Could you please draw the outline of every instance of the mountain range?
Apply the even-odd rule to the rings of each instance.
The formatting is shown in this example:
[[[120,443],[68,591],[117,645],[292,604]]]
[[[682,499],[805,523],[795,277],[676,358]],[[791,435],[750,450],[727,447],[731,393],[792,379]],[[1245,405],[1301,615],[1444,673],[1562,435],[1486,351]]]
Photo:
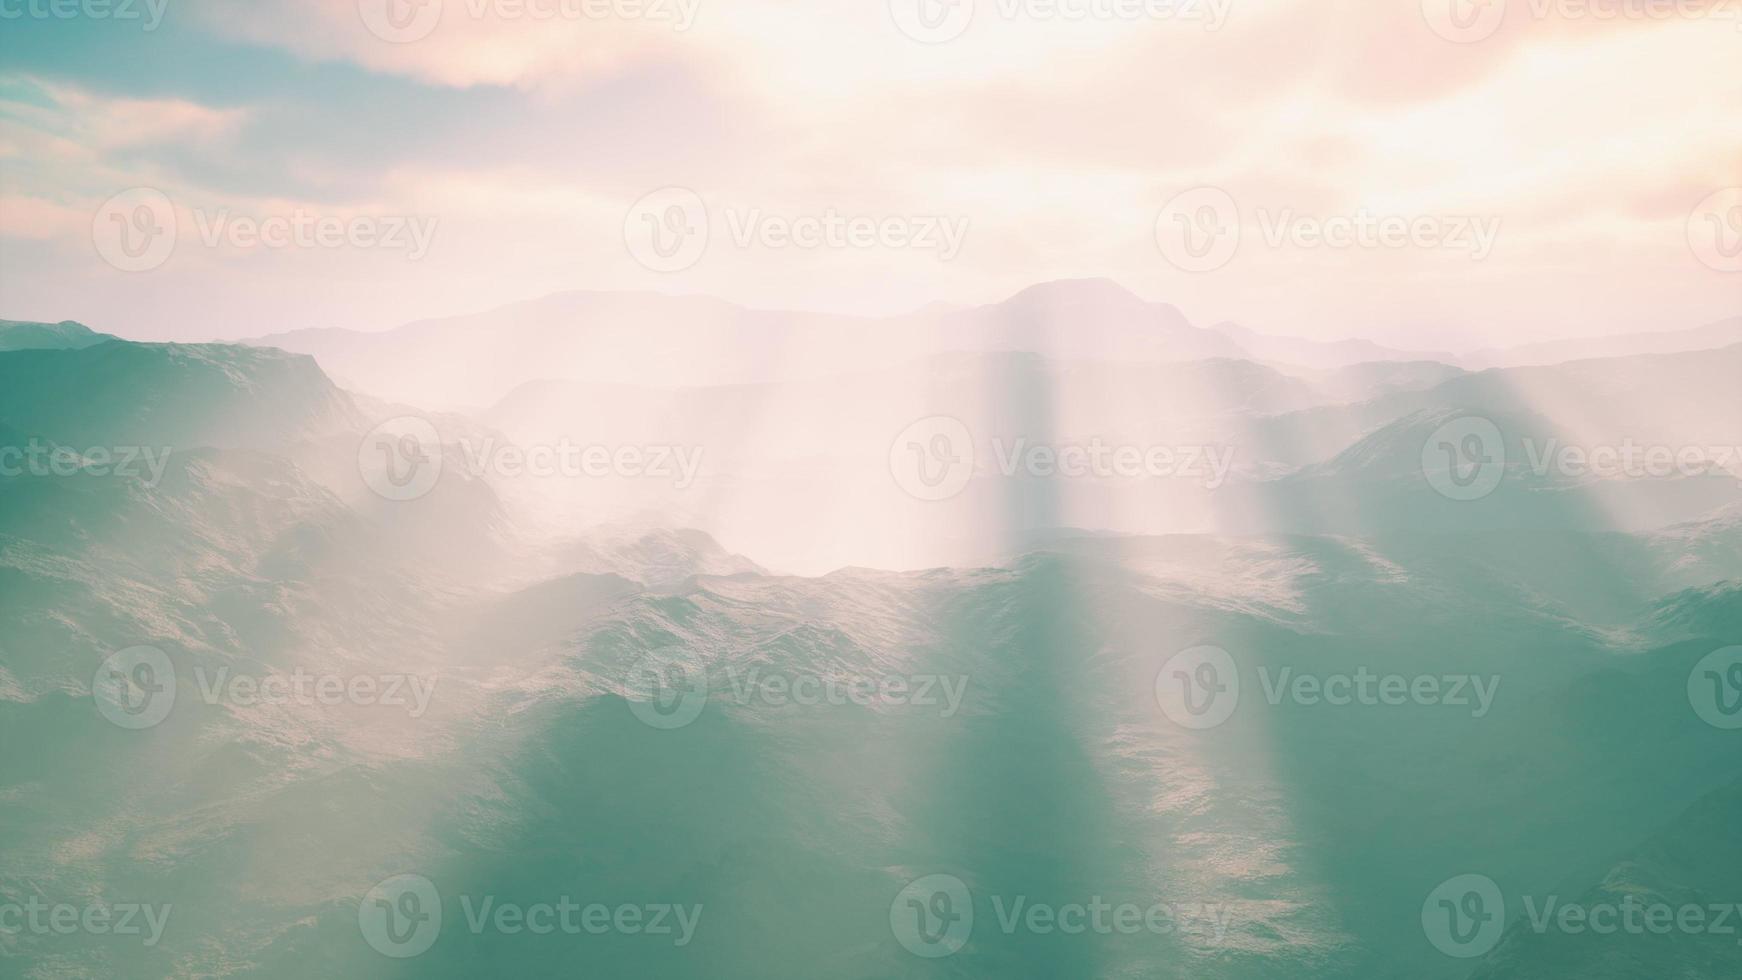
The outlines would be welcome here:
[[[1037,287],[995,306],[876,321],[755,313],[708,300],[582,293],[374,335],[306,331],[255,344],[147,345],[60,325],[0,323],[0,602],[0,901],[157,902],[174,908],[161,942],[0,930],[0,970],[22,976],[276,976],[1049,977],[1338,978],[1731,977],[1739,960],[1734,938],[1704,933],[1600,936],[1532,925],[1545,898],[1593,909],[1634,896],[1675,906],[1742,902],[1733,831],[1742,777],[1734,732],[1689,701],[1711,655],[1742,640],[1742,470],[1617,475],[1570,466],[1560,448],[1742,446],[1742,343],[1493,368],[1355,344],[1313,346],[1185,323],[1176,311],[1094,281]],[[523,907],[574,900],[701,907],[690,942],[630,934],[554,936],[469,925],[478,901]],[[1232,449],[1224,481],[1000,471],[1015,440],[1056,449],[1100,440],[1112,446]],[[620,473],[536,476],[486,454],[563,446],[702,449],[694,484]],[[423,875],[444,898],[438,939],[414,959],[382,956],[358,925],[379,882]],[[96,693],[109,657],[141,645],[161,651],[178,681],[167,717],[136,731],[106,721]],[[217,679],[295,674],[410,678],[425,705],[255,703]],[[933,874],[962,882],[975,911],[971,933],[951,956],[913,956],[895,925],[907,884]],[[975,462],[955,497],[924,499],[902,480],[898,434],[940,415],[971,432]],[[1506,911],[1486,947],[1448,956],[1423,921],[1437,886],[1470,874],[1493,881]],[[1163,694],[1184,651],[1222,650],[1240,685],[1225,721],[1182,725]],[[440,478],[408,500],[382,494],[379,427],[410,419],[429,425]],[[1015,903],[1165,909],[1170,926],[1072,934],[1009,918]],[[1492,489],[1466,500],[1436,460],[1437,439],[1474,419],[1494,426]],[[1339,704],[1290,685],[1368,674],[1470,695]],[[662,728],[642,672],[651,658],[703,700],[690,722]],[[894,679],[906,696],[807,702],[794,691]],[[153,463],[119,471],[113,458],[130,447]]]

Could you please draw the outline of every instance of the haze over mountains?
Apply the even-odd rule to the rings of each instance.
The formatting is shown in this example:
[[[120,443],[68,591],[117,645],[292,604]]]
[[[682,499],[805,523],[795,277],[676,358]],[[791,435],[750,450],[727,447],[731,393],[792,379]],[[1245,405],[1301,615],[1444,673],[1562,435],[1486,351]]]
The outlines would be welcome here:
[[[1670,329],[1617,337],[1582,338],[1468,353],[1398,350],[1362,340],[1324,341],[1269,335],[1224,322],[1209,329],[1194,326],[1173,306],[1145,301],[1109,280],[1068,280],[1035,285],[998,304],[967,308],[930,307],[902,316],[876,319],[781,311],[758,311],[703,297],[636,293],[566,292],[474,314],[414,322],[381,333],[316,328],[266,336],[248,342],[314,355],[335,378],[383,397],[429,406],[472,407],[490,404],[527,381],[557,379],[640,385],[655,377],[663,385],[741,384],[887,367],[946,353],[1031,352],[1054,360],[1165,363],[1228,357],[1276,364],[1292,375],[1308,376],[1338,369],[1372,371],[1385,362],[1419,362],[1466,369],[1543,364],[1599,357],[1702,350],[1742,343],[1742,317],[1690,329]]]
[[[992,560],[1029,536],[1058,526],[1145,533],[1321,532],[1352,526],[1490,526],[1492,522],[1641,530],[1698,518],[1731,492],[1724,479],[1598,481],[1561,474],[1557,455],[1594,446],[1720,447],[1733,439],[1742,346],[1525,368],[1473,370],[1448,354],[1395,351],[1358,341],[1329,344],[1264,336],[1229,325],[1200,330],[1167,305],[1147,303],[1105,279],[1039,284],[991,307],[928,310],[884,320],[751,311],[700,297],[575,293],[379,333],[304,331],[258,341],[309,354],[344,384],[407,405],[458,407],[515,445],[622,443],[692,448],[701,458],[694,487],[674,488],[669,482],[521,481],[511,494],[560,525],[577,514],[621,520],[656,511],[780,568],[815,573],[850,564],[898,568]],[[1469,412],[1505,421],[1512,504],[1453,504],[1420,482],[1422,444],[1441,424]],[[917,501],[887,478],[889,442],[916,420],[940,417],[961,421],[970,440],[974,474],[950,501]],[[1032,478],[1024,453],[1095,444],[1168,450],[1190,474],[1161,480]],[[1728,339],[1723,329],[1654,336],[1651,347],[1672,349]],[[1520,353],[1520,362],[1545,356],[1541,346]]]
[[[1060,527],[1131,533],[1333,533],[1349,529],[1549,527],[1646,530],[1699,519],[1731,499],[1736,421],[1742,414],[1742,347],[1477,371],[1362,345],[1309,345],[1315,358],[1382,353],[1399,357],[1327,368],[1243,357],[1226,328],[1205,332],[1103,280],[1039,285],[993,307],[920,314],[921,320],[864,321],[755,313],[708,300],[574,293],[477,317],[418,324],[381,334],[314,331],[275,339],[312,348],[315,361],[232,346],[97,344],[76,333],[62,351],[21,351],[18,381],[0,400],[10,425],[31,433],[45,415],[68,437],[244,448],[296,439],[301,464],[366,502],[344,434],[394,417],[433,419],[452,459],[436,499],[487,492],[547,533],[568,537],[609,521],[697,528],[773,567],[814,574],[847,565],[898,568],[993,561]],[[1423,447],[1436,431],[1468,414],[1495,422],[1506,472],[1490,500],[1451,501],[1421,480]],[[970,466],[961,488],[944,500],[918,499],[890,475],[892,441],[918,419],[959,421]],[[650,446],[674,460],[667,478],[553,479],[495,468],[501,451]],[[1592,449],[1632,447],[1707,453],[1709,465],[1644,480],[1579,464]],[[1103,471],[1068,480],[1047,473],[1057,452],[1101,447],[1167,463],[1162,479]],[[178,380],[135,419],[124,386],[105,379],[134,372]],[[495,403],[459,414],[428,414],[429,403],[404,398],[458,385],[467,396],[433,400],[452,406],[504,390]],[[42,337],[42,328],[15,324],[5,336]],[[1656,345],[1725,336],[1708,330]],[[649,305],[676,318],[640,320]],[[321,375],[350,378],[348,395]]]
[[[1742,461],[1714,457],[1742,443],[1742,348],[1719,329],[1651,342],[1671,349],[1491,370],[1362,345],[1315,345],[1193,325],[1097,281],[1037,287],[996,306],[875,321],[757,313],[702,299],[578,294],[372,335],[310,330],[251,345],[143,345],[60,325],[0,324],[0,827],[0,900],[172,905],[161,941],[0,931],[0,969],[24,976],[525,976],[804,977],[1733,977],[1741,950],[1714,932],[1599,936],[1532,921],[1540,903],[1742,903],[1734,837],[1742,769],[1721,691],[1702,709],[1713,654],[1742,640]],[[471,924],[484,896],[499,906],[573,901],[702,909],[691,935],[545,934]],[[179,683],[162,722],[134,731],[107,720],[98,691],[112,655],[141,645],[162,651]],[[916,957],[898,923],[908,883],[941,873],[972,892],[972,934],[950,956]],[[425,876],[445,900],[429,951],[397,960],[361,924],[382,881]],[[423,704],[259,702],[214,679],[408,676]],[[1179,654],[1208,645],[1224,651],[1240,685],[1225,721],[1198,728],[1167,706]],[[1466,874],[1490,879],[1504,903],[1492,938],[1460,946],[1426,927],[1437,887]],[[1029,906],[1165,908],[1169,927],[1075,935],[1006,923],[1017,896]],[[1366,672],[1439,695],[1336,703],[1324,682]],[[804,702],[803,683],[906,681],[903,697]],[[536,449],[610,449],[609,470],[529,473]],[[1112,471],[1067,472],[1067,451],[1099,444]],[[935,455],[935,417],[959,422],[972,444]],[[705,706],[688,723],[662,728],[663,709],[699,690]],[[1654,448],[1707,452],[1699,467],[1647,466]],[[427,425],[434,441],[408,443],[382,425]],[[644,472],[660,448],[674,450],[668,475]],[[1597,465],[1632,444],[1637,466]],[[643,677],[653,656],[674,686]],[[928,484],[934,463],[961,481]]]
[[[743,384],[890,367],[931,356],[955,353],[1032,352],[1052,359],[1162,363],[1221,358],[1268,359],[1285,352],[1309,367],[1335,367],[1367,361],[1418,358],[1362,342],[1323,344],[1193,327],[1174,307],[1146,302],[1107,280],[1039,284],[991,307],[923,311],[886,319],[748,310],[715,300],[642,293],[565,293],[468,316],[414,323],[379,334],[314,329],[260,338],[252,343],[314,355],[335,376],[389,398],[424,404],[462,392],[469,405],[488,404],[525,382],[555,377],[599,383],[644,383],[651,377],[669,385]]]

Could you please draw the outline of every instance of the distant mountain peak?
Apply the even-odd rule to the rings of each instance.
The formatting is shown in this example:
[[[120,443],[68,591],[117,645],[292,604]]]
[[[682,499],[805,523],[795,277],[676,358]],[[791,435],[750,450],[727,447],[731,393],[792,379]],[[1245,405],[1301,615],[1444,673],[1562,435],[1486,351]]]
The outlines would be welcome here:
[[[1112,279],[1097,276],[1093,278],[1055,280],[1032,285],[1021,290],[1004,301],[1003,305],[1044,304],[1048,305],[1145,306],[1151,304]]]
[[[0,320],[0,351],[39,349],[80,349],[115,339],[112,335],[98,333],[81,323],[69,320],[52,323],[25,321]]]
[[[278,449],[300,440],[354,429],[362,419],[349,395],[334,385],[310,356],[280,350],[227,344],[161,344],[112,340],[79,347],[9,351],[0,354],[0,414],[17,430],[75,445],[169,445],[181,450],[203,447]]]

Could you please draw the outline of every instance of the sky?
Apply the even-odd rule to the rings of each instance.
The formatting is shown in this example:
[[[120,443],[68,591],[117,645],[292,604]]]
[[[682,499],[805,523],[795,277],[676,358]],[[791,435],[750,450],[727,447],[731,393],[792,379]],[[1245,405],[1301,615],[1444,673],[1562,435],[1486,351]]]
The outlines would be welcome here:
[[[1742,3],[1634,0],[64,0],[0,0],[0,318],[77,321],[131,338],[179,340],[246,337],[310,326],[374,330],[579,288],[709,294],[749,306],[889,315],[932,303],[992,303],[1041,280],[1106,276],[1205,325],[1231,321],[1265,332],[1320,338],[1366,337],[1404,348],[1466,350],[1562,337],[1689,328],[1742,313]]]

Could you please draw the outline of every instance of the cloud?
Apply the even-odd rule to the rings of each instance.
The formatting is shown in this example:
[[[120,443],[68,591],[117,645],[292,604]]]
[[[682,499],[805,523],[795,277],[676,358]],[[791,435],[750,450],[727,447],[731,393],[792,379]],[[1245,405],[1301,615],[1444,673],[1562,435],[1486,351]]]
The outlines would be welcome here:
[[[101,96],[71,85],[15,76],[0,87],[0,125],[14,154],[66,159],[75,158],[99,161],[120,151],[156,146],[209,147],[232,138],[247,117],[246,109],[214,108],[183,99],[147,99]]]
[[[629,19],[515,17],[513,4],[445,0],[427,37],[394,44],[371,32],[355,0],[273,0],[192,7],[251,86],[154,71],[182,88],[150,99],[104,97],[70,82],[39,83],[13,98],[0,86],[0,165],[7,167],[9,207],[34,236],[62,227],[41,202],[82,206],[122,187],[152,183],[197,206],[440,215],[443,237],[429,261],[385,275],[409,315],[473,308],[554,288],[622,286],[712,292],[752,305],[890,311],[941,299],[971,303],[1056,276],[1111,275],[1202,318],[1326,336],[1377,332],[1406,345],[1423,320],[1529,333],[1557,306],[1599,332],[1653,320],[1712,319],[1735,294],[1687,254],[1686,211],[1717,187],[1742,184],[1742,137],[1730,123],[1742,105],[1732,31],[1704,20],[1606,21],[1561,17],[1551,0],[1514,0],[1493,36],[1460,44],[1434,33],[1419,3],[1375,4],[1353,0],[1243,0],[1217,31],[1187,20],[1060,21],[1019,0],[982,0],[970,30],[949,44],[922,45],[902,35],[883,2],[744,0],[701,8],[689,30]],[[1483,260],[1420,250],[1245,248],[1228,271],[1191,275],[1167,265],[1153,240],[1157,210],[1175,194],[1203,183],[1226,188],[1245,208],[1332,218],[1357,211],[1501,218],[1495,252]],[[967,247],[947,264],[909,251],[715,247],[692,270],[660,276],[639,267],[624,247],[622,221],[633,201],[667,184],[695,189],[717,214],[951,216],[970,221]],[[333,312],[334,291],[286,288],[288,317],[329,320],[393,305],[385,295]],[[329,255],[249,258],[254,277],[347,276]],[[256,79],[245,74],[260,44],[304,58]]]
[[[685,36],[693,26],[699,0],[251,0],[247,3],[211,3],[196,9],[206,26],[229,38],[283,48],[307,59],[349,61],[373,71],[402,75],[432,84],[456,87],[483,85],[529,88],[599,78],[641,63],[682,57]]]

